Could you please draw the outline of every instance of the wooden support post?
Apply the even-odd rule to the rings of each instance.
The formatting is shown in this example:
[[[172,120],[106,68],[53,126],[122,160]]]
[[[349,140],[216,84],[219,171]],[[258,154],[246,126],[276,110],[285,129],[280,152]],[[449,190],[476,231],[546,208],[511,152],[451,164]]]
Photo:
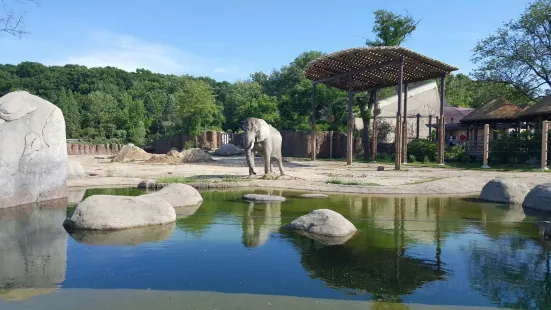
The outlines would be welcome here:
[[[350,74],[349,79],[349,95],[347,116],[348,120],[347,146],[347,165],[352,165],[353,149],[353,125],[354,127],[353,120],[354,122],[353,113],[353,100],[354,94],[352,91],[352,77]]]
[[[399,70],[398,93],[398,103],[396,119],[395,138],[395,170],[400,170],[402,161],[401,150],[402,144],[401,140],[402,126],[401,122],[402,120],[401,114],[401,110],[403,87],[403,72],[405,59],[402,57],[400,61]]]
[[[544,170],[550,170],[547,166],[547,162],[548,144],[548,133],[549,129],[548,122],[547,120],[543,120],[542,123],[542,136],[541,157],[541,169]]]
[[[315,117],[316,105],[316,83],[313,83],[312,90],[312,110],[311,119],[312,123],[311,144],[311,160],[314,161],[316,160],[316,148],[317,150],[316,141],[316,121]]]
[[[378,137],[377,128],[377,115],[378,105],[377,96],[378,92],[379,91],[375,90],[375,96],[374,101],[375,99],[373,106],[374,106],[373,111],[373,116],[372,123],[373,123],[372,127],[371,152],[372,156],[371,157],[373,162],[376,162],[377,156],[377,135]]]
[[[417,120],[416,118],[416,139],[420,139],[420,119],[421,115],[418,113],[416,116]]]
[[[445,79],[446,75],[445,74],[441,76],[440,92],[441,90],[440,97],[440,110],[439,133],[439,165],[444,165],[444,157],[445,149],[444,145],[445,137],[445,129],[444,125],[445,121],[444,116],[444,110],[445,88]]]
[[[488,163],[489,143],[489,124],[485,124],[484,127],[483,146],[483,164],[482,168],[486,169],[489,168]]]
[[[402,139],[402,162],[403,164],[407,164],[407,145],[408,141],[407,126],[407,102],[408,84],[405,84],[404,91],[404,108],[403,123],[401,141]]]

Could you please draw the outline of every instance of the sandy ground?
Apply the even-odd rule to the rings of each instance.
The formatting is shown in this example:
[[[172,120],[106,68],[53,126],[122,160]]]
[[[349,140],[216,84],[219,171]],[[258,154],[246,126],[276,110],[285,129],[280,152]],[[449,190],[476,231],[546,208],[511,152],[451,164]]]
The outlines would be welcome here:
[[[376,171],[379,164],[354,163],[348,167],[344,161],[328,161],[320,160],[313,162],[306,160],[290,159],[284,163],[287,175],[276,179],[263,179],[263,165],[261,160],[257,159],[256,170],[257,176],[249,178],[244,156],[228,157],[214,157],[215,162],[206,164],[148,164],[140,161],[121,163],[112,162],[107,156],[94,156],[80,155],[69,157],[80,162],[89,176],[83,179],[68,181],[69,188],[87,187],[107,187],[136,186],[142,179],[179,176],[195,178],[202,181],[190,184],[199,187],[258,187],[323,192],[335,192],[365,194],[448,195],[467,195],[478,194],[486,182],[496,177],[518,178],[526,182],[529,187],[545,182],[551,181],[551,174],[535,172],[506,172],[427,168],[404,166],[402,171],[394,171],[392,166],[385,165],[385,171]],[[344,185],[327,183],[334,180],[342,182],[358,182],[363,184],[357,185]],[[279,171],[274,163],[274,175],[279,177]]]

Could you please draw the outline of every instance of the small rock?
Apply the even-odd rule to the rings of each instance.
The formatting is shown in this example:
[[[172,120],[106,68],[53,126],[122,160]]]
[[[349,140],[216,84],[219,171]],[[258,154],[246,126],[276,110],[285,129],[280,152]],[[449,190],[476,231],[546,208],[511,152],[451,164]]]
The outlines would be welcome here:
[[[353,234],[357,231],[356,227],[342,215],[330,209],[319,209],[311,212],[296,219],[287,225],[287,227],[293,229],[305,232],[311,234],[329,237],[346,237]]]
[[[529,189],[526,184],[520,181],[512,179],[500,179],[496,178],[488,182],[483,188],[478,199],[486,201],[502,203],[521,204],[524,200],[529,191]]]
[[[377,171],[384,171],[384,166],[378,166],[377,169]]]
[[[214,155],[219,156],[233,156],[238,155],[244,153],[244,151],[233,144],[224,144],[219,148],[214,151]]]
[[[82,166],[78,161],[72,160],[68,160],[68,179],[77,179],[84,178],[87,176]]]
[[[138,188],[143,189],[155,189],[156,185],[156,180],[154,179],[149,179],[141,181],[138,185]]]
[[[523,206],[529,208],[537,210],[546,211],[551,211],[551,182],[539,184],[530,191],[526,196],[523,203]]]
[[[304,198],[308,198],[312,199],[319,198],[328,198],[328,195],[323,194],[319,194],[314,193],[310,194],[303,194],[298,197]]]
[[[264,195],[258,194],[247,194],[242,197],[244,201],[257,202],[282,202],[286,201],[286,198],[281,196]]]

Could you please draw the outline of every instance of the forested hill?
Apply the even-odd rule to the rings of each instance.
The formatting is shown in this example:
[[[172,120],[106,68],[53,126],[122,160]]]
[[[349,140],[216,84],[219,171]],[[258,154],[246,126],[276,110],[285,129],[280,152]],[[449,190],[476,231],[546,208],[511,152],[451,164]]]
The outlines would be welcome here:
[[[56,66],[45,66],[39,63],[25,62],[15,65],[0,65],[0,96],[15,90],[24,90],[48,100],[61,108],[65,116],[68,138],[83,138],[98,142],[109,141],[122,143],[131,142],[141,145],[159,137],[185,133],[195,134],[205,129],[237,130],[241,121],[247,117],[260,117],[282,129],[309,129],[312,83],[303,77],[303,69],[310,60],[320,56],[320,52],[311,51],[301,54],[292,62],[268,74],[261,72],[253,73],[248,80],[233,83],[216,81],[211,78],[157,74],[143,69],[131,72],[110,67],[100,68],[88,68],[76,65]],[[447,77],[447,99],[451,104],[476,107],[498,96],[506,96],[512,101],[521,104],[525,99],[513,92],[510,87],[502,85],[492,85],[476,82],[464,75]],[[346,93],[320,85],[317,90],[319,129],[346,130]],[[388,90],[381,95],[391,94],[394,90]]]

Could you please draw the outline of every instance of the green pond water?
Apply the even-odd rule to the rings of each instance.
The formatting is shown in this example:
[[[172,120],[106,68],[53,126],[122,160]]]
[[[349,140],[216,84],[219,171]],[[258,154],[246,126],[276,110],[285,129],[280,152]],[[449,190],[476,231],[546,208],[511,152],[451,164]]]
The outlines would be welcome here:
[[[236,191],[202,191],[204,201],[200,207],[178,209],[178,220],[174,225],[110,232],[76,232],[71,235],[62,228],[62,223],[73,204],[32,206],[21,208],[0,209],[0,309],[149,309],[154,305],[160,309],[262,309],[266,308],[367,309],[422,309],[430,306],[483,307],[526,309],[551,309],[551,272],[549,247],[546,231],[551,230],[550,215],[532,212],[523,208],[480,202],[472,198],[397,197],[330,195],[329,199],[301,199],[298,192],[271,190],[242,190]],[[344,244],[330,246],[280,228],[296,218],[319,208],[329,208],[342,214],[356,225],[358,233]],[[241,201],[243,194],[251,192],[286,196],[289,200],[280,204],[255,204]],[[73,202],[94,194],[141,195],[143,191],[135,189],[92,189],[71,193]]]

